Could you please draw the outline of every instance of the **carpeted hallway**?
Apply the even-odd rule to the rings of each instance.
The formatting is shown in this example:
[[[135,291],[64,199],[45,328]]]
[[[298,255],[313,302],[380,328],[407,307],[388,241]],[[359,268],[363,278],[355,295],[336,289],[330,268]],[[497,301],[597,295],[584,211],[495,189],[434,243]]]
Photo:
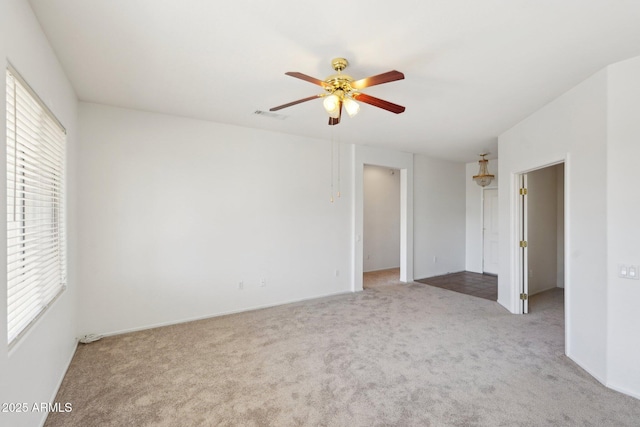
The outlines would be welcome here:
[[[547,293],[539,295],[535,312],[525,316],[511,315],[495,302],[420,284],[380,283],[360,292],[107,338],[89,345],[80,345],[55,402],[72,402],[72,413],[51,413],[45,426],[460,426],[639,426],[640,401],[607,389],[563,355],[563,303],[561,294]]]

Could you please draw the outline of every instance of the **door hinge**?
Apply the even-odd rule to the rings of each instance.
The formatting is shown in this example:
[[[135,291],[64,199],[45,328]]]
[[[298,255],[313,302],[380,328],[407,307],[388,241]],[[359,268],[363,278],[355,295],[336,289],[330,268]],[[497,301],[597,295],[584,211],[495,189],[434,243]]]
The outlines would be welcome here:
[[[527,188],[520,188],[519,193],[521,195],[527,195]]]
[[[520,247],[523,248],[527,247],[527,241],[522,240],[521,242],[520,240]]]
[[[528,294],[524,293],[521,293],[520,296],[520,300],[527,300],[528,298]]]

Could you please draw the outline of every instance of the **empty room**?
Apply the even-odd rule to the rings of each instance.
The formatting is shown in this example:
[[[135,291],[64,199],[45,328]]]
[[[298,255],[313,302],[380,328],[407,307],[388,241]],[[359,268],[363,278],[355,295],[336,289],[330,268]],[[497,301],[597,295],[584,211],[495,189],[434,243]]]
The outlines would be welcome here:
[[[0,0],[0,52],[5,68],[5,91],[0,107],[6,223],[0,311],[0,425],[13,427],[98,426],[638,426],[640,422],[640,225],[640,196],[634,188],[640,143],[640,3],[605,0],[547,2],[488,0],[305,3],[291,0],[224,2],[209,1]]]

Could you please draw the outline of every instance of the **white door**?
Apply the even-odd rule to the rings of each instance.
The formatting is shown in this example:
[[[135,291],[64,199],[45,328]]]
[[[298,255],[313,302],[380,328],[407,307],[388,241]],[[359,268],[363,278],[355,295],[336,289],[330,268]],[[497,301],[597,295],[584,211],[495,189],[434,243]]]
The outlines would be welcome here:
[[[485,189],[483,192],[483,272],[497,275],[499,268],[499,251],[498,253],[499,230],[498,211],[499,213],[498,198],[498,189]]]
[[[523,314],[528,314],[528,296],[529,292],[528,279],[528,230],[527,179],[527,175],[523,174],[520,178],[520,189],[518,190],[520,199],[520,240],[519,244],[520,248],[521,284],[522,282],[520,300],[522,304],[521,309]]]

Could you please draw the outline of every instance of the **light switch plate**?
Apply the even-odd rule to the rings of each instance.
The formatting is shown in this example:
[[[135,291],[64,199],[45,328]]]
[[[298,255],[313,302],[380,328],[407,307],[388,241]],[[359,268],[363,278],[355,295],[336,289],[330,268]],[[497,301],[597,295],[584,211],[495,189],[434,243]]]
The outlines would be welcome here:
[[[618,276],[622,278],[634,280],[640,280],[640,266],[636,265],[627,265],[620,264],[618,267]]]
[[[618,276],[622,278],[627,278],[628,272],[628,266],[624,265],[619,265],[618,268]]]

